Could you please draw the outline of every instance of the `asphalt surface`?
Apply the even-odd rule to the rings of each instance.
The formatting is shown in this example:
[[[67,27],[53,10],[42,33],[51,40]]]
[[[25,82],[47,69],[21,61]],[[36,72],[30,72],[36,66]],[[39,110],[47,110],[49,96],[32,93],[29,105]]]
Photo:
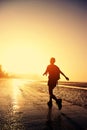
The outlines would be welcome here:
[[[55,102],[53,100],[53,105],[52,109],[49,109],[47,105],[48,97],[48,92],[46,91],[47,89],[45,85],[41,86],[39,83],[33,82],[29,82],[14,80],[10,81],[0,81],[0,130],[87,130],[87,109],[83,107],[78,106],[63,100],[62,106],[63,104],[62,110],[58,110],[58,108]]]

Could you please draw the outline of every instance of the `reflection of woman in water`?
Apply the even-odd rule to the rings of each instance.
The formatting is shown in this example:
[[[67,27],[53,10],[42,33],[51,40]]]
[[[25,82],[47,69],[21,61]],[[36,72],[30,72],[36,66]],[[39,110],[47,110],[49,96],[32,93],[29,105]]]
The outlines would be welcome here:
[[[55,95],[53,94],[53,90],[56,86],[58,82],[58,81],[60,78],[60,74],[61,74],[67,79],[65,80],[69,80],[69,78],[65,76],[65,74],[60,70],[58,66],[54,65],[55,61],[55,58],[52,57],[50,60],[50,65],[47,66],[46,70],[43,75],[45,75],[49,74],[48,79],[48,86],[50,99],[49,100],[48,105],[51,109],[52,105],[52,100],[53,98],[56,102],[60,111],[61,107],[62,109],[62,99],[57,99]]]

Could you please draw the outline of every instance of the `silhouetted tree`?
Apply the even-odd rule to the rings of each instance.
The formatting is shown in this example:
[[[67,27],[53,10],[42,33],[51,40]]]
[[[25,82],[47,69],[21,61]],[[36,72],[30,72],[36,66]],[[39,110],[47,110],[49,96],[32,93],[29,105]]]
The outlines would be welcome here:
[[[2,78],[3,77],[7,77],[8,74],[3,71],[2,66],[1,64],[0,67],[0,77]]]

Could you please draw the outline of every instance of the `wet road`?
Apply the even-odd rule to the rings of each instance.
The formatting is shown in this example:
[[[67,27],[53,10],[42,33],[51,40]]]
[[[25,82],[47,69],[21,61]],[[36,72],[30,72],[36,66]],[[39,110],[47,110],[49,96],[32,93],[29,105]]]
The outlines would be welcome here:
[[[11,79],[7,80],[3,79],[4,80],[0,80],[0,130],[87,130],[87,124],[86,126],[87,116],[87,109],[72,104],[67,102],[63,101],[63,108],[60,112],[58,109],[55,103],[52,105],[54,105],[52,109],[49,109],[47,105],[46,104],[48,100],[48,96],[47,87],[44,83],[43,85],[39,83],[34,81],[34,82],[26,80],[21,80]]]

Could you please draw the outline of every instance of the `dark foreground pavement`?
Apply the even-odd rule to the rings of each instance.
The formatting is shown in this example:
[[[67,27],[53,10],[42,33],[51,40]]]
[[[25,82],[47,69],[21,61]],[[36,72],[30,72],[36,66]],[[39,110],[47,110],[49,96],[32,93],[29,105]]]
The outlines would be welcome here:
[[[32,83],[28,85],[29,84],[21,84],[14,82],[14,84],[12,83],[4,83],[3,87],[0,88],[1,89],[0,94],[0,130],[87,130],[87,109],[73,104],[65,101],[63,101],[63,106],[62,110],[59,111],[57,106],[56,105],[54,101],[52,109],[49,109],[47,105],[48,95],[46,91],[47,90],[42,89],[40,85]]]

